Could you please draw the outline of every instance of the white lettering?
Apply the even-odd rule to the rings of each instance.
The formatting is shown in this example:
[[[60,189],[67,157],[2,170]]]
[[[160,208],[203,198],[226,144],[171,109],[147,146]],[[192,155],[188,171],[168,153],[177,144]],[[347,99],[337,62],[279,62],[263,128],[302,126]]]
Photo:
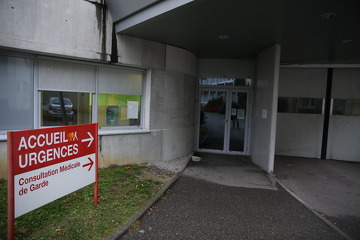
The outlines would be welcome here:
[[[40,152],[39,150],[38,157],[38,162],[41,163],[45,162],[46,160],[46,155],[45,151],[41,150]]]
[[[48,149],[47,152],[47,161],[49,161],[54,160],[53,155],[53,150],[56,150],[54,149]]]
[[[68,147],[64,146],[62,147],[61,148],[61,157],[66,157],[67,155],[67,150],[66,152],[67,148]]]
[[[36,136],[35,135],[31,135],[28,140],[28,146],[31,148],[35,148],[36,146]],[[31,144],[31,141],[33,138],[34,140],[33,144]]]
[[[54,135],[54,144],[57,144],[61,143],[61,137],[60,132],[55,132]]]
[[[33,161],[34,165],[38,164],[37,163],[37,157],[36,159],[37,155],[36,152],[33,152],[29,154],[29,166],[31,166]]]
[[[60,148],[55,148],[54,151],[54,159],[60,158],[61,154],[60,156]]]
[[[42,164],[46,162],[71,156],[76,155],[79,153],[79,145],[77,144],[72,144],[68,145],[55,148],[45,149],[47,150],[41,150],[37,152],[26,153],[24,154],[19,154],[18,160],[18,164],[20,168],[24,168],[39,164]]]
[[[23,160],[25,160],[23,163],[22,159],[23,161],[22,155],[19,155],[19,164],[20,168],[24,168],[28,165],[27,156],[28,155],[25,155],[25,159]]]
[[[53,134],[46,134],[46,143],[48,146],[53,144]]]
[[[68,142],[68,139],[66,137],[66,133],[64,132],[62,132],[62,136],[63,142]]]
[[[18,150],[19,151],[23,148],[28,149],[28,146],[27,148],[25,137],[21,137],[21,138]]]
[[[37,143],[39,147],[43,147],[45,145],[45,135],[44,134],[40,134],[37,139]],[[39,139],[43,138],[44,139],[41,143],[40,141],[42,141]]]
[[[74,145],[69,145],[68,148],[68,156],[74,155],[73,154],[73,148],[72,150],[73,146]]]
[[[76,155],[78,152],[78,144],[74,144],[73,147],[74,151],[74,155]]]

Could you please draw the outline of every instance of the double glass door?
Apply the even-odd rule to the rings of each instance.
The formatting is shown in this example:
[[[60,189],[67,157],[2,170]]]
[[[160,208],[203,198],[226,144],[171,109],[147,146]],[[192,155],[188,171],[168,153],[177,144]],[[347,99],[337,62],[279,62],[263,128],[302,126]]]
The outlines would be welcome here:
[[[248,135],[249,97],[249,90],[240,90],[208,88],[200,90],[200,97],[198,133],[197,151],[212,152],[227,153],[248,154]]]

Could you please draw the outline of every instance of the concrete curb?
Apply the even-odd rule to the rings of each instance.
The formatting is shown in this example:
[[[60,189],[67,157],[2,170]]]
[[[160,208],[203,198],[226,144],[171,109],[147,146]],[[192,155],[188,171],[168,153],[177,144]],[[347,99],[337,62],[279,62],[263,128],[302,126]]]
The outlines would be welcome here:
[[[354,240],[335,225],[321,214],[309,205],[302,199],[298,196],[290,189],[278,179],[277,178],[274,174],[269,174],[269,178],[271,178],[276,182],[284,189],[290,194],[304,206],[309,210],[312,212],[322,220],[333,229],[337,232],[343,237],[348,240]]]
[[[110,236],[105,239],[110,240],[117,240],[121,238],[127,231],[131,225],[143,216],[164,194],[180,176],[187,166],[191,158],[192,154],[191,154],[183,168],[176,173],[160,190],[152,199],[148,201],[146,205],[143,207],[135,214],[120,228]]]

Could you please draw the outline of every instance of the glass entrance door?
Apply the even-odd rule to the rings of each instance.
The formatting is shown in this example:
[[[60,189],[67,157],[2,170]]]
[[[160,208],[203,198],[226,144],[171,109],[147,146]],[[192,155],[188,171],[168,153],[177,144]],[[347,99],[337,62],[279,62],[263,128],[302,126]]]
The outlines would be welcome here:
[[[200,103],[198,133],[197,151],[212,152],[247,154],[248,116],[247,112],[249,101],[249,93],[247,90],[215,89],[208,88],[200,91]]]
[[[205,149],[218,150],[223,150],[224,148],[225,120],[226,122],[226,103],[227,93],[224,91],[201,91],[200,121],[199,138],[199,148]]]
[[[247,98],[248,95],[247,92],[231,92],[231,122],[230,126],[229,145],[229,151],[244,152],[245,148],[246,128],[246,122]]]

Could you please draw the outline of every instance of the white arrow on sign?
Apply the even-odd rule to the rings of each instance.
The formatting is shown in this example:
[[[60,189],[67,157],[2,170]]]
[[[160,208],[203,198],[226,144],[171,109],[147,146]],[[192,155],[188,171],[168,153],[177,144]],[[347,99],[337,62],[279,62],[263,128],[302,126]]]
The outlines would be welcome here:
[[[87,147],[91,147],[90,146],[92,143],[94,139],[91,133],[89,132],[87,132],[90,138],[82,139],[81,142],[85,142],[89,141],[89,143]]]

